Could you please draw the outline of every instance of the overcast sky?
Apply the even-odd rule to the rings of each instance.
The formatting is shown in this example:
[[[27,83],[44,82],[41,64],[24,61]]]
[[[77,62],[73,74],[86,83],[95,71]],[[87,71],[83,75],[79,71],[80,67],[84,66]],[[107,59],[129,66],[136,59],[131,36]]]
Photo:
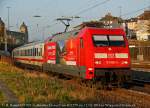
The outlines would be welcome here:
[[[123,18],[130,18],[138,15],[142,13],[145,7],[146,7],[150,6],[150,0],[0,0],[0,16],[5,23],[7,28],[8,12],[7,6],[11,7],[10,10],[10,29],[13,30],[18,30],[21,23],[24,21],[27,26],[28,26],[29,32],[29,37],[30,41],[33,40],[42,40],[42,39],[47,37],[54,33],[59,32],[63,32],[64,28],[63,24],[59,23],[54,19],[64,16],[68,17],[73,16],[78,16],[82,17],[78,19],[74,19],[71,23],[71,27],[75,26],[79,24],[84,21],[97,20],[104,16],[106,13],[110,12],[115,16],[120,16],[120,8],[121,10],[121,14]],[[32,17],[36,15],[42,16],[40,17]],[[135,10],[141,10],[139,11],[135,12],[137,11]]]

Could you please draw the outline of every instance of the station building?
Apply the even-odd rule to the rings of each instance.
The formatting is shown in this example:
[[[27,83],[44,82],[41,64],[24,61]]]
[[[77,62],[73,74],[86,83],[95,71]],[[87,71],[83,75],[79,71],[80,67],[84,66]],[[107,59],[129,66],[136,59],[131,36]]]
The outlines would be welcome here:
[[[17,31],[15,31],[7,30],[5,24],[0,17],[0,50],[1,52],[5,50],[5,44],[7,39],[7,41],[8,51],[11,52],[14,48],[22,45],[28,43],[28,29],[25,23],[24,22],[20,25],[20,29]]]

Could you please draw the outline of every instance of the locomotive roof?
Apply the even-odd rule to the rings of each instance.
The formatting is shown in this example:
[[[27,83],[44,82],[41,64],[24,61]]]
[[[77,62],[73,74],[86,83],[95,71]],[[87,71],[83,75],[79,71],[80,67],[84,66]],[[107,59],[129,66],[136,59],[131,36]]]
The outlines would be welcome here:
[[[71,37],[76,37],[77,35],[81,30],[81,29],[77,29],[75,30],[71,30],[73,31],[66,32],[55,34],[47,39],[46,41],[51,41],[55,42],[61,40],[66,40]],[[90,27],[86,27],[82,28],[83,29],[96,29],[109,30],[122,30],[122,28],[104,28]]]
[[[51,41],[55,42],[61,40],[65,40],[71,37],[76,37],[79,31],[80,30],[75,30],[67,32],[66,32],[53,35],[54,36],[47,41]]]

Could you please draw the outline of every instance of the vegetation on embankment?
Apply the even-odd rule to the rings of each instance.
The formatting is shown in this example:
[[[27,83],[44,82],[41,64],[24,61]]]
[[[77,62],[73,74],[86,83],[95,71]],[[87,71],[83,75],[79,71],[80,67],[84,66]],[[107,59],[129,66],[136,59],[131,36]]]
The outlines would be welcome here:
[[[136,106],[144,107],[149,106],[150,97],[141,95],[131,92],[125,91],[127,90],[118,89],[110,91],[104,90],[97,90],[93,88],[82,86],[78,83],[78,81],[73,80],[69,80],[59,79],[58,77],[46,74],[46,73],[35,72],[27,70],[24,70],[11,65],[12,64],[4,63],[0,62],[0,80],[4,82],[12,92],[14,92],[18,98],[20,103],[86,103],[113,104],[128,104]],[[3,97],[0,94],[0,98]]]
[[[5,101],[4,95],[0,90],[0,104],[4,103]]]
[[[16,94],[19,99],[20,103],[30,103],[37,102],[43,103],[54,102],[63,102],[67,103],[72,101],[72,97],[67,93],[72,90],[73,90],[72,85],[70,85],[67,87],[63,87],[63,86],[60,81],[58,81],[54,78],[50,79],[49,76],[43,73],[33,72],[34,73],[29,72],[25,72],[25,70],[20,69],[13,66],[9,64],[5,63],[0,63],[0,80],[1,80],[6,83],[11,90]]]

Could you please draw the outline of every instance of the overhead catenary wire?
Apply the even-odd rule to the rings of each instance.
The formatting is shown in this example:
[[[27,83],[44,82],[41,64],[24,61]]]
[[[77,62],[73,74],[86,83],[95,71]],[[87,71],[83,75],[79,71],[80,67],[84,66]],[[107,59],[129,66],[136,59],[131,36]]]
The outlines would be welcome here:
[[[145,10],[145,9],[150,7],[150,5],[148,6],[146,6],[146,7],[135,10],[134,11],[123,14],[121,15],[123,16],[127,16],[133,14],[134,14],[140,11]]]
[[[95,8],[108,2],[109,1],[111,0],[100,1],[100,2],[96,0],[90,1],[92,0],[89,0],[90,3],[88,7],[83,9],[81,9],[77,12],[71,12],[71,15],[74,16],[79,16],[81,18],[85,18],[80,16],[80,15],[88,11],[90,11],[90,10]],[[92,3],[92,4],[91,5],[91,3]]]
[[[108,2],[109,1],[111,0],[105,0],[105,1],[95,4],[94,5],[80,11],[76,13],[75,14],[75,15],[79,15],[84,13],[99,6],[104,4]]]
[[[67,13],[67,14],[70,14],[73,15],[73,13],[78,12],[78,11],[85,9],[85,6],[91,6],[91,5],[95,5],[95,3],[97,3],[98,1],[97,0],[88,0],[88,1],[84,2],[84,4],[81,4],[79,7]],[[84,8],[83,8],[84,7]]]
[[[89,6],[88,8],[84,8],[84,9],[78,11],[78,12],[72,12],[72,15],[76,15],[77,16],[87,12],[94,8],[93,9],[99,6],[102,5],[112,0],[106,0],[102,2],[94,1],[93,4]],[[127,16],[138,12],[143,10],[147,8],[150,7],[150,5],[145,7],[137,10],[134,10],[134,11],[128,12],[129,13],[121,14],[122,17]],[[98,2],[97,4],[96,2]],[[57,25],[58,23],[56,24]],[[53,23],[52,26],[53,26]],[[90,0],[89,0],[90,1]],[[96,4],[95,3],[96,3]],[[54,25],[55,25],[55,24]]]
[[[77,16],[80,14],[84,13],[83,13],[88,11],[99,6],[104,4],[111,0],[106,0],[102,2],[99,2],[97,0],[91,1],[91,0],[88,0],[88,2],[91,2],[92,4],[91,6],[89,5],[89,7],[88,8],[85,8],[81,10],[80,8],[79,12],[76,12],[76,13],[75,12],[71,12],[71,14]],[[75,13],[75,14],[72,13]],[[97,3],[95,4],[95,3]],[[98,2],[98,3],[97,2]],[[93,3],[94,3],[94,4]]]

